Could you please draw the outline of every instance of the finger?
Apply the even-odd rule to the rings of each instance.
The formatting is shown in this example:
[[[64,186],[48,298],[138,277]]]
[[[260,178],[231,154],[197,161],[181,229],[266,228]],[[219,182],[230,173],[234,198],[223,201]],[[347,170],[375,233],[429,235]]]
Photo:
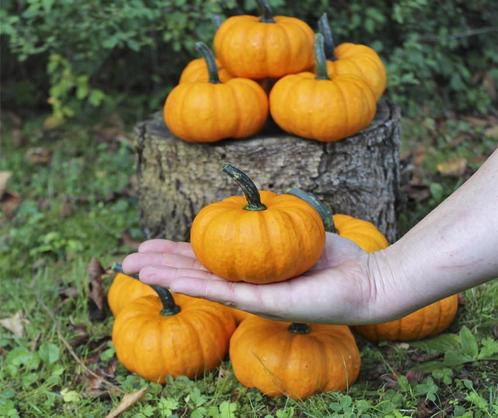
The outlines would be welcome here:
[[[140,271],[140,278],[144,283],[160,285],[169,288],[175,292],[187,294],[196,297],[201,297],[259,314],[271,315],[275,318],[285,318],[289,313],[289,299],[288,292],[290,287],[286,283],[271,285],[255,285],[247,283],[236,283],[226,281],[208,272],[184,269],[173,269],[165,267],[148,266]]]
[[[167,253],[134,253],[127,256],[123,261],[123,268],[126,273],[135,273],[147,266],[155,265],[158,266],[168,266],[178,268],[184,268],[198,270],[207,270],[193,257]]]
[[[168,287],[172,281],[181,280],[185,277],[189,277],[207,281],[222,281],[224,280],[205,270],[190,269],[184,268],[179,268],[161,265],[148,265],[140,270],[139,277],[144,283],[151,284],[155,284]]]
[[[159,239],[153,239],[144,242],[139,245],[138,252],[141,253],[155,252],[158,253],[169,253],[176,254],[193,257],[194,255],[190,243],[182,242],[177,242],[169,240]]]

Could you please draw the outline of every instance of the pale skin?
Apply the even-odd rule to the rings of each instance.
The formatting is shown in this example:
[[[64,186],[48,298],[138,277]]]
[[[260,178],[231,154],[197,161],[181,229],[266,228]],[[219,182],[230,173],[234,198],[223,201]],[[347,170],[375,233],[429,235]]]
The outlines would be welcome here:
[[[123,262],[124,272],[137,273],[143,282],[168,287],[173,291],[210,299],[271,318],[308,322],[340,323],[353,325],[380,322],[397,318],[440,299],[498,277],[498,150],[496,150],[472,177],[398,241],[385,249],[374,253],[366,253],[350,241],[327,232],[326,248],[320,261],[313,269],[301,276],[281,283],[262,285],[228,282],[208,272],[196,259],[190,244],[157,239],[146,241],[140,245],[138,252],[128,255]]]

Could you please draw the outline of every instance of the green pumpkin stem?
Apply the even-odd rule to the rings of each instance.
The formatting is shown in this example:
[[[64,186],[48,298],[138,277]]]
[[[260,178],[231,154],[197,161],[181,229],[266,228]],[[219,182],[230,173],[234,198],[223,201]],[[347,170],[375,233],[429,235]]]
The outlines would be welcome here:
[[[293,333],[294,334],[306,334],[310,333],[311,329],[310,329],[309,325],[308,325],[304,323],[298,323],[294,322],[290,324],[288,328],[289,332]]]
[[[201,42],[196,42],[195,46],[196,46],[197,51],[201,54],[205,61],[207,65],[209,77],[209,82],[215,84],[220,83],[219,74],[218,76],[218,71],[215,58],[211,50],[205,43]]]
[[[326,58],[324,50],[324,36],[320,33],[315,34],[315,43],[314,47],[316,66],[315,64],[316,72],[316,80],[329,80],[328,72],[327,71]]]
[[[333,38],[332,32],[330,26],[328,22],[327,15],[325,12],[320,18],[318,22],[318,26],[319,32],[323,35],[324,39],[324,43],[325,53],[326,58],[332,61],[336,61],[337,59],[334,51],[335,49],[335,44]]]
[[[261,22],[268,23],[275,23],[275,21],[273,17],[272,9],[267,0],[257,0],[258,7],[260,11],[261,15]]]
[[[177,314],[182,309],[175,302],[173,297],[169,290],[165,288],[159,286],[153,285],[148,286],[152,287],[159,297],[163,306],[163,308],[160,313],[165,316],[171,316]],[[122,273],[139,281],[139,277],[136,275],[124,273],[121,263],[114,263],[111,268],[114,271],[118,273]]]
[[[244,172],[230,164],[225,164],[222,171],[229,175],[239,186],[242,190],[248,203],[244,209],[252,211],[261,211],[267,209],[265,205],[261,202],[260,195],[259,191],[254,183]]]
[[[303,200],[313,207],[319,214],[321,218],[327,232],[336,232],[335,227],[333,221],[333,214],[330,208],[325,204],[320,201],[313,195],[302,190],[298,188],[291,188],[287,193],[295,196]]]

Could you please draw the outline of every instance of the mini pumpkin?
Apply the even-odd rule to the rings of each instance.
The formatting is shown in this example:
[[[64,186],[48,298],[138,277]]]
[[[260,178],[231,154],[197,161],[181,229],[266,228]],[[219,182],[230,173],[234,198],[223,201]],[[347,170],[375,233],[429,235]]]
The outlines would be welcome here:
[[[323,38],[322,34],[317,34],[315,44],[316,68],[316,74],[308,72],[286,76],[277,81],[270,93],[270,108],[271,114],[276,123],[285,131],[305,138],[326,142],[338,141],[358,132],[368,126],[374,118],[376,111],[376,99],[370,88],[362,78],[352,74],[328,76],[323,46]]]
[[[152,382],[164,383],[167,376],[184,376],[195,377],[215,368],[221,363],[228,350],[229,340],[235,328],[234,318],[224,307],[206,300],[180,295],[173,296],[167,289],[154,287],[158,295],[145,296],[134,300],[121,309],[114,322],[112,338],[118,359],[127,369]]]
[[[156,292],[149,286],[130,276],[126,275],[121,272],[118,272],[115,277],[110,288],[109,289],[107,297],[109,306],[114,316],[116,316],[121,310],[126,305],[131,301],[144,296],[156,295]]]
[[[350,43],[343,43],[336,47],[334,43],[332,33],[327,19],[327,15],[323,14],[319,21],[319,28],[320,32],[324,37],[325,49],[325,53],[327,60],[327,71],[330,78],[339,75],[356,75],[363,79],[371,89],[377,100],[381,97],[386,87],[387,81],[387,76],[384,64],[375,50],[365,45]]]
[[[216,55],[225,68],[233,75],[254,79],[271,78],[278,78],[288,74],[300,72],[310,67],[313,62],[313,30],[303,21],[294,17],[280,16],[273,16],[267,0],[258,0],[259,7],[262,11],[261,17],[247,15],[235,16],[229,18],[223,22],[215,35],[214,44]]]
[[[437,335],[447,329],[453,321],[456,315],[458,307],[458,295],[452,295],[413,312],[397,320],[389,321],[384,323],[363,325],[354,327],[355,331],[367,339],[373,342],[377,342],[382,340],[397,341],[408,341],[417,340]]]
[[[179,84],[190,82],[209,82],[209,74],[208,69],[205,58],[198,58],[189,62],[182,72],[180,76]],[[215,60],[215,64],[217,68],[219,78],[221,83],[224,83],[233,78],[234,78],[231,74],[227,72],[216,58]]]
[[[233,196],[204,207],[197,215],[192,224],[190,240],[194,252],[198,260],[211,272],[229,281],[242,281],[259,284],[283,281],[299,275],[311,268],[320,259],[325,243],[325,230],[319,214],[305,202],[294,196],[286,194],[278,195],[269,191],[260,192],[248,176],[240,170],[230,165],[225,165],[223,171],[236,181],[243,190],[245,197]]]
[[[416,311],[399,319],[383,323],[354,326],[355,331],[370,341],[377,342],[381,340],[408,341],[420,339],[436,335],[447,329],[455,317],[458,306],[458,295],[453,295]],[[336,232],[342,237],[350,239],[365,251],[370,252],[378,251],[388,246],[388,242],[381,232],[371,223],[347,215],[335,214],[332,218],[332,213],[328,207],[322,203],[314,196],[294,187],[288,192],[304,200],[317,210],[329,232]]]
[[[220,82],[214,57],[208,47],[204,44],[199,42],[196,47],[203,55],[209,70],[209,82],[200,81],[186,82],[178,85],[171,91],[166,100],[163,111],[165,123],[173,134],[186,141],[206,143],[214,142],[229,138],[241,138],[250,136],[258,132],[263,126],[268,116],[268,100],[265,92],[259,84],[252,80],[240,78],[233,78],[224,83]]]
[[[319,392],[338,391],[348,388],[356,381],[360,367],[360,355],[353,336],[347,326],[337,325],[314,324],[310,325],[268,320],[254,316],[243,321],[232,336],[230,347],[230,359],[235,376],[241,384],[247,387],[255,387],[268,396],[286,395],[295,399],[303,399]]]

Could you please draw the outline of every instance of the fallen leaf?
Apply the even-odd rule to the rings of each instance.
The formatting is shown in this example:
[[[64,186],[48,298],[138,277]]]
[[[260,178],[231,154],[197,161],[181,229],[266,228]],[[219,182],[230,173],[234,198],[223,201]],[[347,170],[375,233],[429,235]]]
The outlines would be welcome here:
[[[106,318],[107,314],[105,293],[104,290],[102,277],[105,272],[100,262],[93,256],[87,268],[89,295],[88,303],[90,319],[93,321],[100,321]]]
[[[2,198],[0,198],[0,210],[5,214],[7,218],[11,218],[14,214],[16,210],[19,206],[22,200],[20,196],[16,193],[12,192],[5,192]]]
[[[28,149],[25,154],[25,158],[29,163],[36,164],[46,164],[50,163],[52,156],[52,152],[50,149],[39,147],[34,147]]]
[[[66,287],[68,288],[61,289],[59,293],[62,299],[68,299],[68,298],[72,299],[77,297],[79,293],[78,289],[74,287]]]
[[[19,338],[23,337],[24,333],[24,324],[30,322],[24,317],[20,311],[11,317],[2,319],[0,321],[0,325],[12,332],[15,336]]]
[[[89,338],[89,334],[85,325],[84,325],[77,324],[72,326],[72,327],[74,331],[74,335],[69,342],[72,347],[76,348],[83,344],[87,342]]]
[[[476,126],[477,127],[483,127],[488,125],[489,123],[487,119],[475,117],[476,116],[467,116],[463,117],[463,119],[471,124]]]
[[[119,405],[106,416],[106,418],[114,418],[119,416],[119,415],[127,410],[142,399],[148,387],[144,387],[138,391],[124,395],[124,396]]]
[[[124,245],[125,245],[131,248],[132,249],[137,250],[141,243],[141,241],[134,240],[130,235],[129,233],[125,231],[122,235],[121,239]]]
[[[416,414],[417,418],[424,418],[432,416],[434,416],[434,414],[438,409],[437,404],[436,406],[433,402],[426,400],[422,400],[418,403],[417,408],[417,412]]]
[[[11,172],[7,171],[0,171],[0,198],[3,196],[6,191],[8,181],[12,174]]]
[[[491,138],[496,139],[498,140],[498,125],[496,125],[489,128],[484,131],[484,135]]]
[[[439,173],[445,176],[459,176],[463,175],[467,167],[467,160],[464,158],[456,158],[451,160],[446,161],[437,165],[437,169]]]
[[[389,388],[393,388],[397,386],[398,376],[394,375],[396,374],[387,373],[380,376],[380,380],[384,382],[385,383],[385,387]]]

